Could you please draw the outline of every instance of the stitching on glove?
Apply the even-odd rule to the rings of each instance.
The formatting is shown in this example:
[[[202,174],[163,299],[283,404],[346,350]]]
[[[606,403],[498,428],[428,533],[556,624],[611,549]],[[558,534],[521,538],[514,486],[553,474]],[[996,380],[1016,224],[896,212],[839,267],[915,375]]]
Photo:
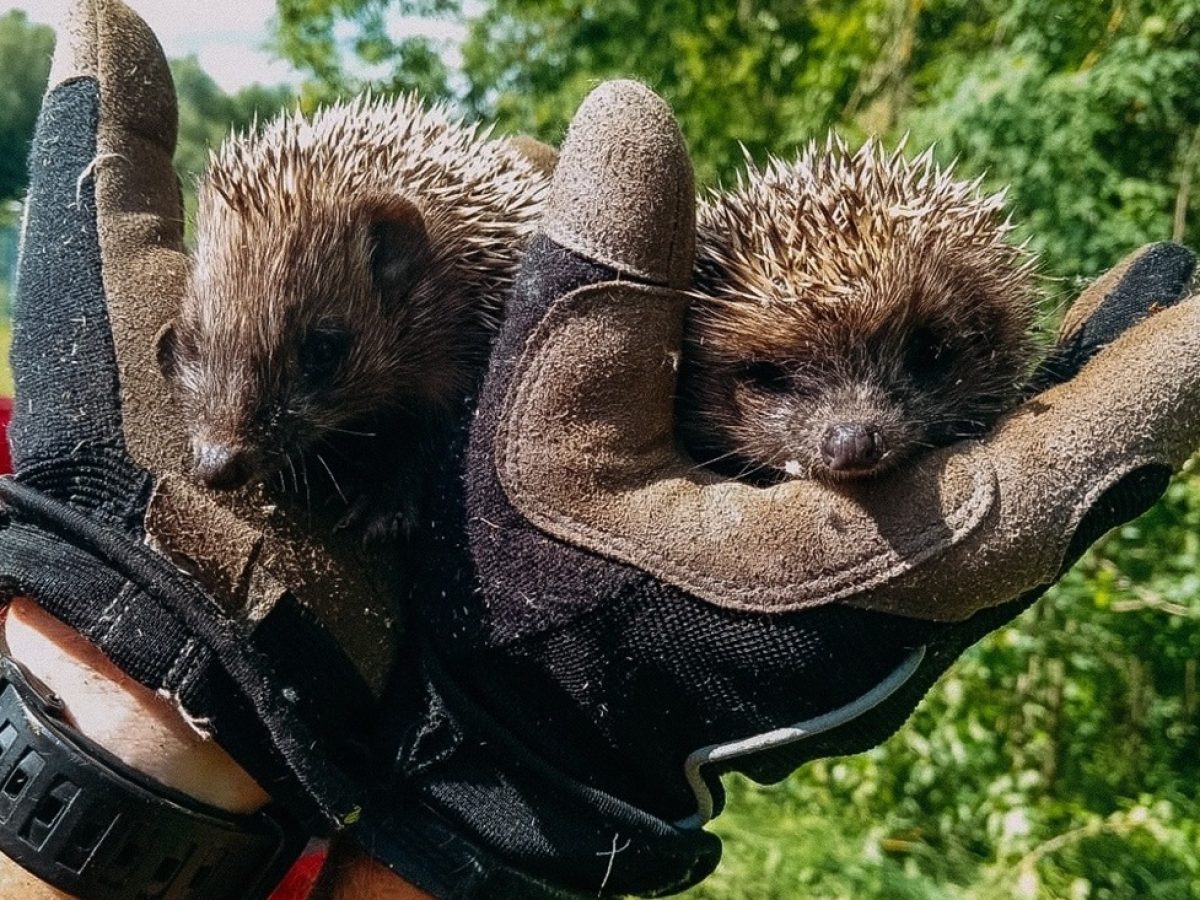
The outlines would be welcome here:
[[[90,636],[94,643],[103,644],[108,641],[128,609],[130,598],[137,594],[139,589],[132,582],[126,581],[101,614],[98,621],[104,624],[103,630]]]
[[[667,277],[665,273],[652,271],[615,259],[609,252],[611,248],[583,237],[573,230],[550,225],[546,230],[546,236],[561,246],[565,248],[622,273],[660,285],[666,283]]]

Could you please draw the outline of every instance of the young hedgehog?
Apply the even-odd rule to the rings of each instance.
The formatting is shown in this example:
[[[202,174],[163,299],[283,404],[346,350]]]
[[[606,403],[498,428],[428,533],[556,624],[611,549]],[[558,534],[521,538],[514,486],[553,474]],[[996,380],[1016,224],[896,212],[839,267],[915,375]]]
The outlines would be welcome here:
[[[497,141],[437,106],[427,108],[409,96],[398,100],[360,100],[327,108],[309,119],[287,114],[257,133],[231,138],[215,153],[200,184],[196,259],[179,320],[161,336],[158,361],[180,388],[191,437],[194,476],[208,488],[230,489],[290,472],[293,488],[311,491],[309,470],[350,505],[342,524],[365,527],[367,539],[388,539],[413,524],[420,485],[447,423],[480,374],[525,242],[536,224],[548,180],[548,148]]]
[[[1004,195],[981,196],[977,183],[963,183],[935,165],[930,150],[911,161],[870,141],[854,154],[833,137],[823,151],[812,145],[793,163],[772,161],[763,171],[752,166],[733,191],[714,194],[700,206],[697,268],[680,381],[679,421],[684,442],[697,460],[734,476],[771,480],[788,477],[836,481],[874,476],[898,465],[920,450],[984,432],[1015,400],[1035,352],[1031,334],[1035,312],[1033,259],[1005,240],[1012,227],[1000,217]]]

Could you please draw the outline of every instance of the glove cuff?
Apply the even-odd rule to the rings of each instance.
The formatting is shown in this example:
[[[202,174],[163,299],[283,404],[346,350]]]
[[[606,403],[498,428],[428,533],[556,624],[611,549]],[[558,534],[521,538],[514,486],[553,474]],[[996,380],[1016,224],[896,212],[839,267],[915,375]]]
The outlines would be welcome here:
[[[682,828],[574,778],[535,754],[520,740],[459,690],[428,647],[424,649],[421,683],[406,700],[413,705],[396,721],[415,722],[405,735],[398,759],[398,795],[390,795],[380,806],[398,812],[376,815],[369,809],[363,821],[372,823],[362,838],[366,848],[401,875],[439,897],[605,897],[632,894],[652,896],[674,893],[699,882],[714,870],[722,852],[719,838],[698,828]]]
[[[385,864],[408,883],[442,900],[519,897],[523,900],[569,900],[583,895],[557,887],[521,873],[475,843],[464,838],[462,831],[418,798],[392,795],[386,809],[367,808],[363,828],[355,834],[357,842],[371,857]]]

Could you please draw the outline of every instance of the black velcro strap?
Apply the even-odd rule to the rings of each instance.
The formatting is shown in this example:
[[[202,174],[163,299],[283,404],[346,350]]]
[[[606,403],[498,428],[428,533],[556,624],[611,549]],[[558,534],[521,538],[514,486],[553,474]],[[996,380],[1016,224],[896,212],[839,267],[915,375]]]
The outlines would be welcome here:
[[[253,900],[267,896],[305,846],[306,832],[274,808],[251,816],[236,816],[211,808],[146,779],[62,723],[58,701],[34,681],[0,644],[0,850],[40,879],[83,900],[123,900],[169,897],[185,900]]]

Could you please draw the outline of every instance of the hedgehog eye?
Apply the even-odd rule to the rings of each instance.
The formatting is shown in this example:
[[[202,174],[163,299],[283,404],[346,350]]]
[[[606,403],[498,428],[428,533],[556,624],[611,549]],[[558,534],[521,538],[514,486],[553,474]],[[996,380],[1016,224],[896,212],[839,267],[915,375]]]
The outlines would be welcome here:
[[[301,345],[299,360],[305,379],[311,383],[327,382],[334,376],[347,357],[352,341],[352,335],[348,330],[333,328],[325,328],[312,331],[304,339]]]
[[[940,334],[931,328],[918,328],[911,335],[905,351],[905,363],[910,372],[919,376],[934,375],[944,369],[950,358],[946,342]]]
[[[765,392],[774,393],[779,393],[789,390],[791,383],[787,371],[780,365],[766,361],[754,361],[743,366],[739,374],[742,381],[752,387]]]

